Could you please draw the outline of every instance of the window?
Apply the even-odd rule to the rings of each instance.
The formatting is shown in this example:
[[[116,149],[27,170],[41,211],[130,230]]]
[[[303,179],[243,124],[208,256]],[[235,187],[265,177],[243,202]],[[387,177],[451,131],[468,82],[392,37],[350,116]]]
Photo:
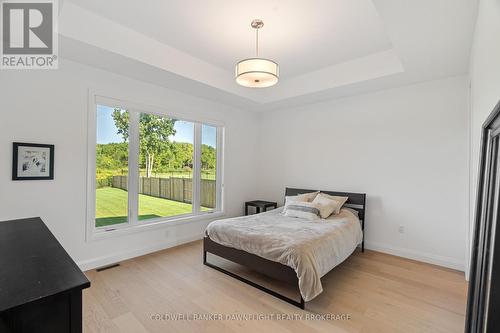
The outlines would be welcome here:
[[[202,126],[201,155],[201,181],[200,185],[201,191],[201,204],[202,210],[208,211],[216,209],[217,196],[216,183],[217,157],[217,127],[203,124]]]
[[[139,139],[140,145],[139,166],[140,170],[139,187],[139,221],[163,217],[168,217],[193,213],[193,177],[194,135],[194,123],[185,121],[174,120],[166,117],[141,113],[139,123]]]
[[[98,105],[97,110],[96,164],[95,219],[95,227],[103,227],[128,222],[128,203],[127,186],[129,146],[127,133],[129,128],[128,116],[128,112],[119,108],[111,108]]]
[[[96,97],[95,107],[91,112],[90,118],[95,125],[94,130],[89,130],[93,138],[88,140],[93,148],[89,150],[92,174],[89,184],[92,192],[89,196],[89,202],[94,204],[90,218],[93,231],[102,232],[173,221],[222,211],[222,185],[220,173],[222,127],[212,124],[183,120],[152,112],[124,106],[114,105],[105,99]]]

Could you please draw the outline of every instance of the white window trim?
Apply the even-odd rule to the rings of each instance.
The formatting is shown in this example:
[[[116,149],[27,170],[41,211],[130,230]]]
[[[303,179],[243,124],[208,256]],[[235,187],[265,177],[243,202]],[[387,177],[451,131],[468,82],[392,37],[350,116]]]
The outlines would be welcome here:
[[[224,123],[208,119],[194,119],[185,116],[181,113],[171,112],[161,107],[147,105],[115,98],[106,97],[89,88],[87,127],[88,127],[87,150],[88,161],[87,168],[87,191],[86,242],[161,228],[166,228],[189,223],[208,221],[225,215],[224,174],[223,170],[224,162]],[[201,175],[200,167],[195,167],[193,171],[193,213],[167,217],[163,217],[142,221],[138,221],[138,193],[129,196],[128,209],[129,219],[127,223],[117,224],[112,226],[96,228],[95,223],[96,163],[97,105],[106,105],[112,107],[119,107],[130,111],[129,164],[129,191],[133,188],[137,192],[139,172],[137,168],[139,155],[139,133],[135,119],[143,112],[177,119],[194,123],[194,152],[193,161],[194,165],[201,165],[201,128],[203,124],[216,127],[217,138],[216,197],[216,209],[204,213],[199,210],[200,195],[199,182]]]

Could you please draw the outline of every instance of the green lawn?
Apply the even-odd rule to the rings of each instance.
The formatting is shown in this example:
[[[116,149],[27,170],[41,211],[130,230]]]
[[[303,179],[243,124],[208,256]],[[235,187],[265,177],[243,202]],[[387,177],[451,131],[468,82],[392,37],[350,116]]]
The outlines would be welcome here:
[[[96,227],[116,224],[126,222],[127,218],[128,192],[117,188],[105,187],[96,190]],[[143,220],[151,218],[172,216],[177,215],[192,213],[192,208],[191,204],[174,201],[140,194],[139,197],[139,220]],[[209,210],[203,207],[202,210]]]

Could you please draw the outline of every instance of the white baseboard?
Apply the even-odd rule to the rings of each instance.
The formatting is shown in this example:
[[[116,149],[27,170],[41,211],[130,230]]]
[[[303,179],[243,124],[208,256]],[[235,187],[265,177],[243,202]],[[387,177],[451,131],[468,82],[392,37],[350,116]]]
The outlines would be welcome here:
[[[85,271],[109,265],[122,261],[155,252],[180,245],[194,241],[199,240],[203,238],[203,234],[197,234],[175,239],[177,240],[173,241],[159,243],[145,247],[121,252],[77,262],[77,264],[82,271]]]
[[[415,260],[437,265],[465,272],[465,264],[464,260],[459,260],[455,258],[437,255],[423,252],[411,249],[395,247],[391,245],[381,243],[365,241],[365,248],[368,249],[393,255]]]

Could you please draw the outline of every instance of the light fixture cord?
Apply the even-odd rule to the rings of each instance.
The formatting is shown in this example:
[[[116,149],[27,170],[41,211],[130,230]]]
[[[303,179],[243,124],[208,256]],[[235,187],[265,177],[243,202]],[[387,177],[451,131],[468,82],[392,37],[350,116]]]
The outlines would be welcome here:
[[[258,57],[258,53],[259,51],[258,46],[259,36],[258,32],[259,30],[257,27],[256,32],[256,57]]]

